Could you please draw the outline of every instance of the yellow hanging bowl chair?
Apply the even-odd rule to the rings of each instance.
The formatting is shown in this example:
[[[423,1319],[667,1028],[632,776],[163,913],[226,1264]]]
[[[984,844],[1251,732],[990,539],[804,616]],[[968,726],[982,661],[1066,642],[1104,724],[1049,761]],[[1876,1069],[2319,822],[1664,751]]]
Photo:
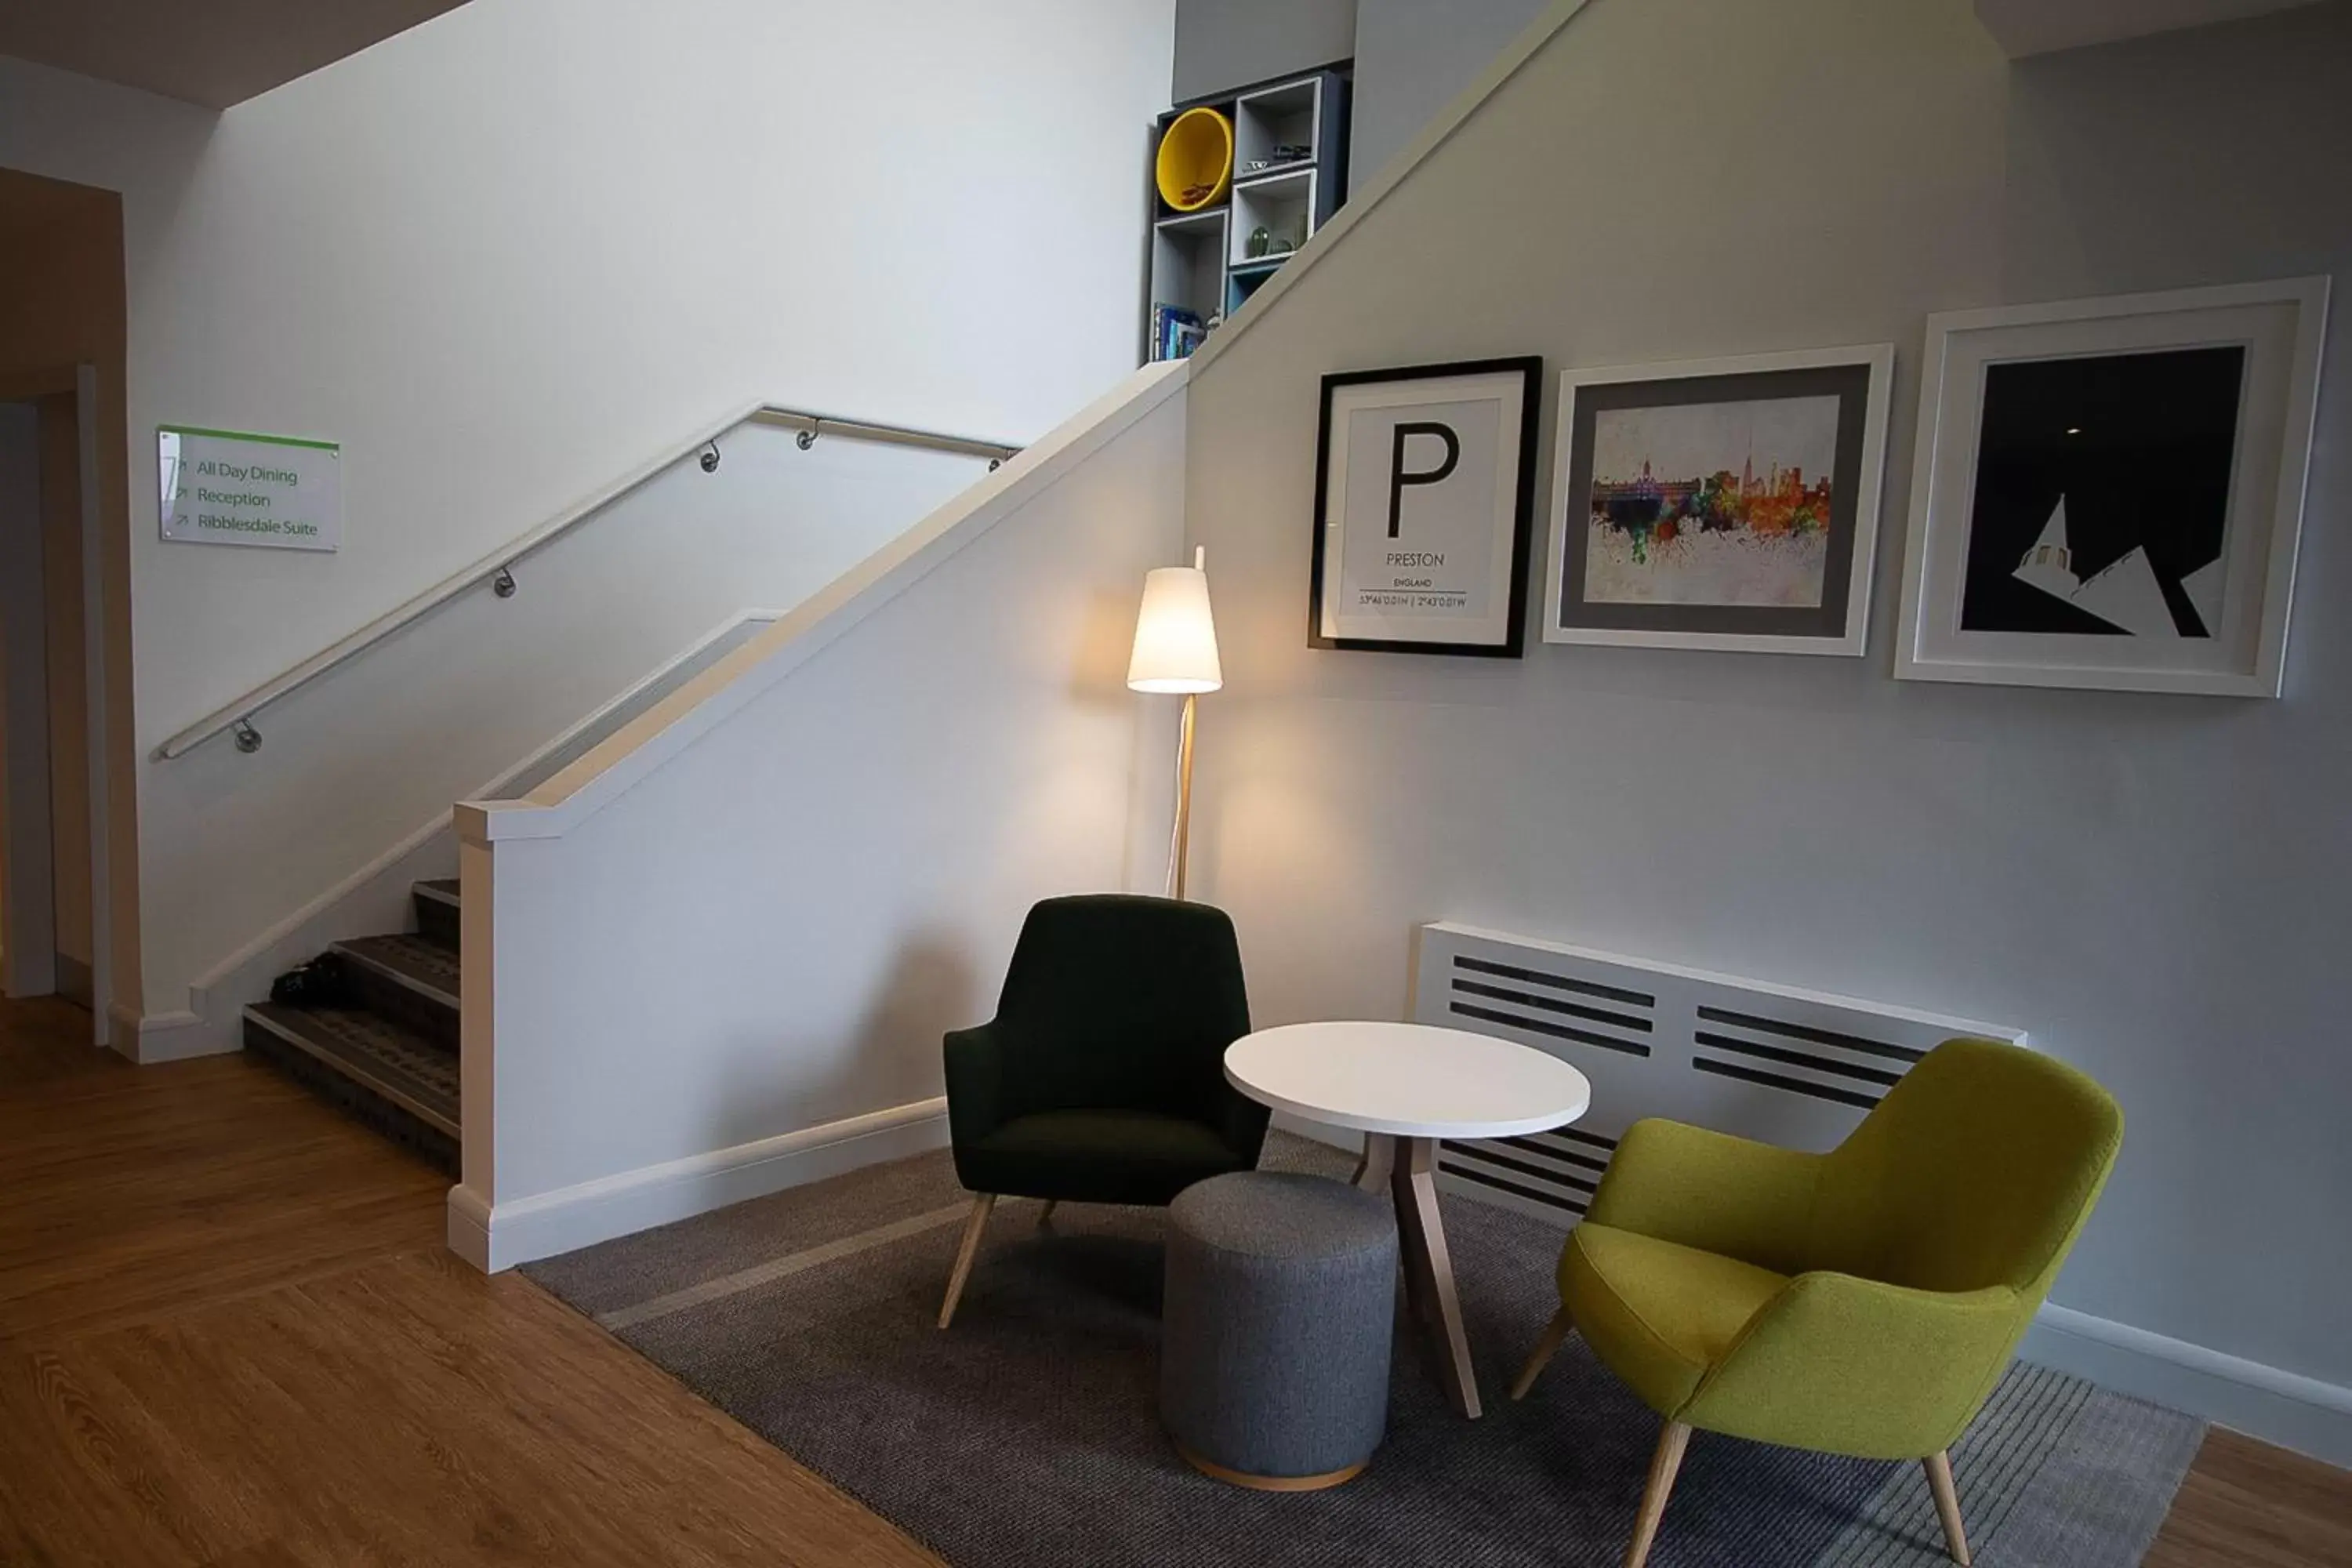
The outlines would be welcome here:
[[[1156,157],[1156,181],[1161,200],[1175,212],[1190,213],[1212,206],[1224,197],[1231,185],[1234,148],[1233,125],[1220,111],[1200,106],[1179,115],[1164,134]]]

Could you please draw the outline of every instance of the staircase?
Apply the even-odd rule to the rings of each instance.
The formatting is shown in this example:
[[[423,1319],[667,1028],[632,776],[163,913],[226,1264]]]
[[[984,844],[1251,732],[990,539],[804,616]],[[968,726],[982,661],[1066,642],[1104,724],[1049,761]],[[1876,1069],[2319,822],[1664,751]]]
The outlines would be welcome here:
[[[245,1011],[244,1048],[452,1175],[460,1175],[459,885],[455,879],[416,883],[411,890],[416,931],[337,942],[318,960],[278,979],[269,1001]]]

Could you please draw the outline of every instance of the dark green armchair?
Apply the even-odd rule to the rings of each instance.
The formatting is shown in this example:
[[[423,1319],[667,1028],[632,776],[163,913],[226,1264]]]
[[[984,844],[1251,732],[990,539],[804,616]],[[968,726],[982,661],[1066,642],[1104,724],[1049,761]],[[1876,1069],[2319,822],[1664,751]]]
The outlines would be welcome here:
[[[976,1195],[938,1321],[949,1326],[994,1202],[1001,1195],[1067,1202],[1165,1205],[1187,1186],[1211,1176],[1255,1167],[1270,1113],[1227,1085],[1221,1064],[1225,1047],[1250,1030],[1244,980],[1234,927],[1224,912],[1203,904],[1124,894],[1049,899],[1032,909],[1018,940],[993,1020],[945,1037],[945,1076],[953,1155],[960,1182]]]

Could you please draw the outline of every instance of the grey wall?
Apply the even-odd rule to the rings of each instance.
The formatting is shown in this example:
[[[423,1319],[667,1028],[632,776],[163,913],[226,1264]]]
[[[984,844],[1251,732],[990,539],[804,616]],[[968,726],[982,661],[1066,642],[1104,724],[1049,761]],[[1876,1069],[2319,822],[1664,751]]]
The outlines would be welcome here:
[[[1360,191],[1441,111],[1547,8],[1547,0],[1357,0],[1355,33],[1356,74],[1349,170],[1349,188]]]
[[[2352,1293],[2347,946],[2352,903],[2352,208],[2334,198],[2352,161],[2352,13],[2338,5],[2010,65],[1961,0],[1593,0],[1533,63],[1259,317],[1199,366],[1192,392],[1188,531],[1209,549],[1228,687],[1202,705],[1194,879],[1240,925],[1258,1021],[1402,1014],[1411,929],[1443,917],[2025,1026],[2116,1090],[2130,1121],[2121,1168],[2056,1297],[2080,1310],[2339,1385],[2352,1384],[2342,1304]],[[1538,352],[1555,368],[1878,342],[1899,348],[1870,657],[1863,660],[1541,646],[1516,663],[1310,651],[1304,634],[1320,372]],[[1925,314],[1935,310],[2322,272],[2338,275],[2284,700],[2263,701],[1896,683],[1889,676]],[[1656,65],[1706,87],[1706,113],[1661,109]]]
[[[1356,65],[1349,165],[1349,188],[1360,189],[1545,9],[1545,0],[1177,0],[1171,100],[1180,101],[1352,57]]]
[[[1274,77],[1348,58],[1355,53],[1356,0],[1178,0],[1175,14],[1171,102],[1210,95]]]

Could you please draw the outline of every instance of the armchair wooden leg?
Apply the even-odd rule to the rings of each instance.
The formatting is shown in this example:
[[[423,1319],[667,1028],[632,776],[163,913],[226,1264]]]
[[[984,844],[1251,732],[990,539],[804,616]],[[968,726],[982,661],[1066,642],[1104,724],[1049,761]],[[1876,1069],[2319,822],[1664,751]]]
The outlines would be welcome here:
[[[1971,1555],[1966,1540],[1948,1450],[1928,1457],[1923,1463],[1947,1542],[1949,1557],[1964,1568],[1971,1563]]]
[[[1525,1396],[1539,1374],[1573,1331],[1573,1323],[1567,1307],[1563,1304],[1549,1322],[1509,1392],[1510,1400],[1518,1401]]]
[[[1687,1425],[1669,1421],[1664,1424],[1651,1465],[1633,1533],[1624,1561],[1624,1568],[1643,1568],[1682,1461],[1691,1429]]]
[[[963,1289],[996,1196],[992,1194],[977,1194],[967,1220],[959,1251],[953,1266],[938,1321],[938,1327],[942,1331],[949,1327]]]
[[[1058,1200],[1045,1200],[1037,1217],[1037,1224],[1042,1226],[1049,1223],[1057,1206]]]

